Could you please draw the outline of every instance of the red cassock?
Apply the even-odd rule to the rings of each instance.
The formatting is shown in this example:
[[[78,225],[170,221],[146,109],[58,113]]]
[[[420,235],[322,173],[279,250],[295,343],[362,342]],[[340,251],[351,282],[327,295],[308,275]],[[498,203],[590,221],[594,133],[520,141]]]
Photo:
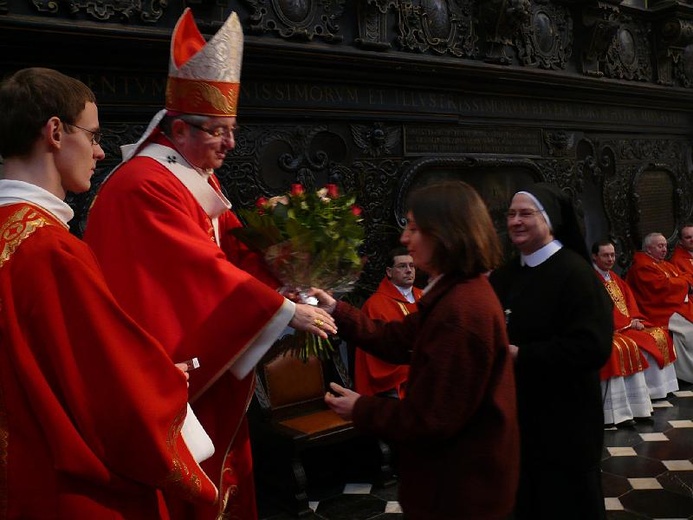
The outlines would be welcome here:
[[[610,271],[611,281],[605,280],[601,273],[596,271],[597,275],[604,285],[613,302],[614,334],[612,345],[612,354],[609,360],[600,371],[602,381],[616,376],[628,376],[645,369],[649,366],[647,361],[641,353],[640,349],[647,351],[657,362],[660,368],[672,363],[676,357],[672,340],[666,328],[656,327],[646,319],[640,311],[632,292],[624,280],[614,272]],[[633,319],[641,320],[645,328],[639,331],[629,327]]]
[[[118,168],[103,185],[90,211],[85,237],[101,263],[105,276],[117,299],[134,318],[163,344],[171,359],[177,363],[198,356],[201,367],[190,374],[191,406],[216,447],[214,456],[201,464],[211,479],[219,484],[221,504],[230,517],[245,520],[257,518],[248,430],[245,414],[253,393],[254,372],[239,380],[228,371],[276,316],[285,301],[284,297],[247,271],[270,280],[259,259],[230,235],[228,230],[241,224],[228,209],[219,216],[218,229],[222,249],[216,243],[212,220],[187,187],[160,161],[138,155]],[[178,510],[181,506],[168,499],[173,516],[180,518],[216,518],[217,509],[198,509],[195,513]],[[172,148],[165,148],[172,163],[185,161]],[[218,182],[213,174],[208,180],[218,191]]]
[[[393,389],[397,390],[400,398],[404,398],[405,386],[409,372],[409,365],[394,365],[381,360],[357,347],[355,354],[355,364],[354,368],[355,390],[359,393],[365,395],[373,395]],[[417,303],[409,303],[394,285],[385,277],[380,283],[375,293],[364,303],[362,310],[368,317],[375,320],[390,321],[400,321],[407,315],[417,310]],[[414,300],[418,301],[421,297],[421,289],[413,288]]]
[[[3,519],[106,519],[149,520],[168,517],[159,513],[156,487],[178,495],[210,503],[215,502],[216,490],[189,453],[179,432],[186,412],[187,391],[184,376],[172,364],[161,346],[131,320],[116,303],[89,248],[68,232],[65,225],[40,207],[25,203],[0,206],[0,449],[0,496]]]
[[[654,325],[667,328],[671,317],[673,313],[678,313],[688,320],[693,322],[693,305],[688,295],[690,287],[689,278],[681,274],[675,266],[666,260],[657,261],[645,253],[637,251],[633,258],[633,262],[626,276],[626,280],[632,290],[639,308],[649,319]]]
[[[674,249],[670,261],[676,268],[679,272],[688,276],[691,283],[693,283],[693,256],[679,244],[677,244]]]

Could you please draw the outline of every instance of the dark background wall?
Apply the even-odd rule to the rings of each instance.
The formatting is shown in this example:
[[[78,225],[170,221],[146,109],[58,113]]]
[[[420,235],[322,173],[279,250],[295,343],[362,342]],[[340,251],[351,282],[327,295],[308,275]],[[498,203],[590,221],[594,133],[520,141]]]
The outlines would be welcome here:
[[[645,232],[660,231],[673,240],[676,227],[689,218],[693,209],[691,150],[693,99],[693,7],[690,2],[590,0],[250,0],[241,1],[83,0],[0,0],[0,75],[27,66],[51,66],[89,83],[98,96],[107,157],[94,180],[95,187],[119,158],[119,145],[135,141],[163,102],[171,29],[184,8],[191,7],[204,34],[212,35],[232,10],[238,13],[246,35],[239,116],[240,132],[237,147],[218,173],[229,196],[236,205],[251,206],[257,197],[279,194],[295,182],[318,187],[331,180],[357,192],[369,234],[363,251],[370,259],[357,294],[366,295],[383,276],[383,254],[397,239],[406,195],[413,186],[434,178],[459,177],[473,184],[487,201],[500,233],[505,237],[503,213],[513,192],[531,182],[546,179],[568,190],[584,216],[588,243],[607,234],[617,241],[620,268],[627,267]],[[74,231],[79,235],[92,193],[70,199],[78,212]]]

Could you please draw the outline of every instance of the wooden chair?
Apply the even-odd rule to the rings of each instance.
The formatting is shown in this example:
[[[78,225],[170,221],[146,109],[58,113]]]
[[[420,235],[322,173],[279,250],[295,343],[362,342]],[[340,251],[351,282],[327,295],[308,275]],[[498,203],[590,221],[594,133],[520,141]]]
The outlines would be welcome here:
[[[255,399],[249,413],[256,479],[260,490],[268,490],[273,500],[296,516],[302,516],[310,513],[307,494],[308,477],[304,464],[309,453],[320,452],[316,458],[325,471],[344,469],[334,453],[349,454],[349,460],[359,462],[366,468],[376,485],[387,485],[394,482],[390,461],[390,447],[376,439],[359,434],[350,421],[345,421],[327,407],[323,400],[330,380],[349,387],[349,380],[338,354],[328,361],[311,358],[306,362],[285,353],[285,342],[292,340],[284,336],[258,366]],[[330,454],[327,447],[337,448]]]

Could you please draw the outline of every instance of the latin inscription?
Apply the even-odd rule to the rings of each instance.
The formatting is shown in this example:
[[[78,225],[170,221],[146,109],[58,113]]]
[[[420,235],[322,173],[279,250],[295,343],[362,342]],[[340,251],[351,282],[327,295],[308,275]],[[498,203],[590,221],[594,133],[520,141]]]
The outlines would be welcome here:
[[[405,127],[405,154],[422,155],[480,153],[492,153],[534,155],[541,155],[541,130],[513,129],[479,128],[473,129],[436,126]]]
[[[245,107],[261,110],[291,109],[304,114],[306,110],[353,111],[355,118],[361,113],[382,112],[384,117],[390,114],[401,116],[434,115],[481,121],[491,118],[495,121],[542,120],[547,122],[619,125],[627,124],[687,130],[688,122],[686,113],[643,108],[636,108],[534,99],[472,95],[461,92],[434,93],[393,87],[389,89],[337,84],[318,84],[295,82],[247,81],[241,83],[240,112]],[[163,107],[166,82],[166,78],[160,74],[120,75],[74,74],[95,92],[100,102],[119,105],[136,104],[150,104]]]

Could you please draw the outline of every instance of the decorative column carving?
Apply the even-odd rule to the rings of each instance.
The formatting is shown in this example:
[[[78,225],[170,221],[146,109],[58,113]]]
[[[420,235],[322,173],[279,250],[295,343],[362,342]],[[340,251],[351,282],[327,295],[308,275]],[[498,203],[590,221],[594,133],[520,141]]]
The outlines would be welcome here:
[[[656,82],[662,85],[671,86],[678,85],[690,88],[693,84],[693,6],[676,3],[668,8],[663,12],[659,12],[657,19],[653,24],[655,49],[656,69]]]
[[[388,12],[390,8],[397,6],[397,0],[359,0],[357,6],[357,19],[359,36],[354,40],[356,45],[362,48],[372,50],[385,50],[391,47],[391,43],[388,40]]]
[[[479,3],[479,9],[478,18],[481,32],[484,34],[487,46],[486,54],[484,58],[485,62],[508,65],[513,61],[506,53],[506,48],[512,44],[521,27],[529,23],[531,9],[529,0],[489,0]]]
[[[606,52],[612,44],[618,29],[618,19],[620,12],[618,5],[621,0],[610,0],[606,1],[598,1],[591,5],[584,8],[582,14],[582,22],[585,28],[586,38],[584,42],[584,49],[581,62],[582,70],[585,75],[599,77],[603,76],[602,64],[606,59]]]

